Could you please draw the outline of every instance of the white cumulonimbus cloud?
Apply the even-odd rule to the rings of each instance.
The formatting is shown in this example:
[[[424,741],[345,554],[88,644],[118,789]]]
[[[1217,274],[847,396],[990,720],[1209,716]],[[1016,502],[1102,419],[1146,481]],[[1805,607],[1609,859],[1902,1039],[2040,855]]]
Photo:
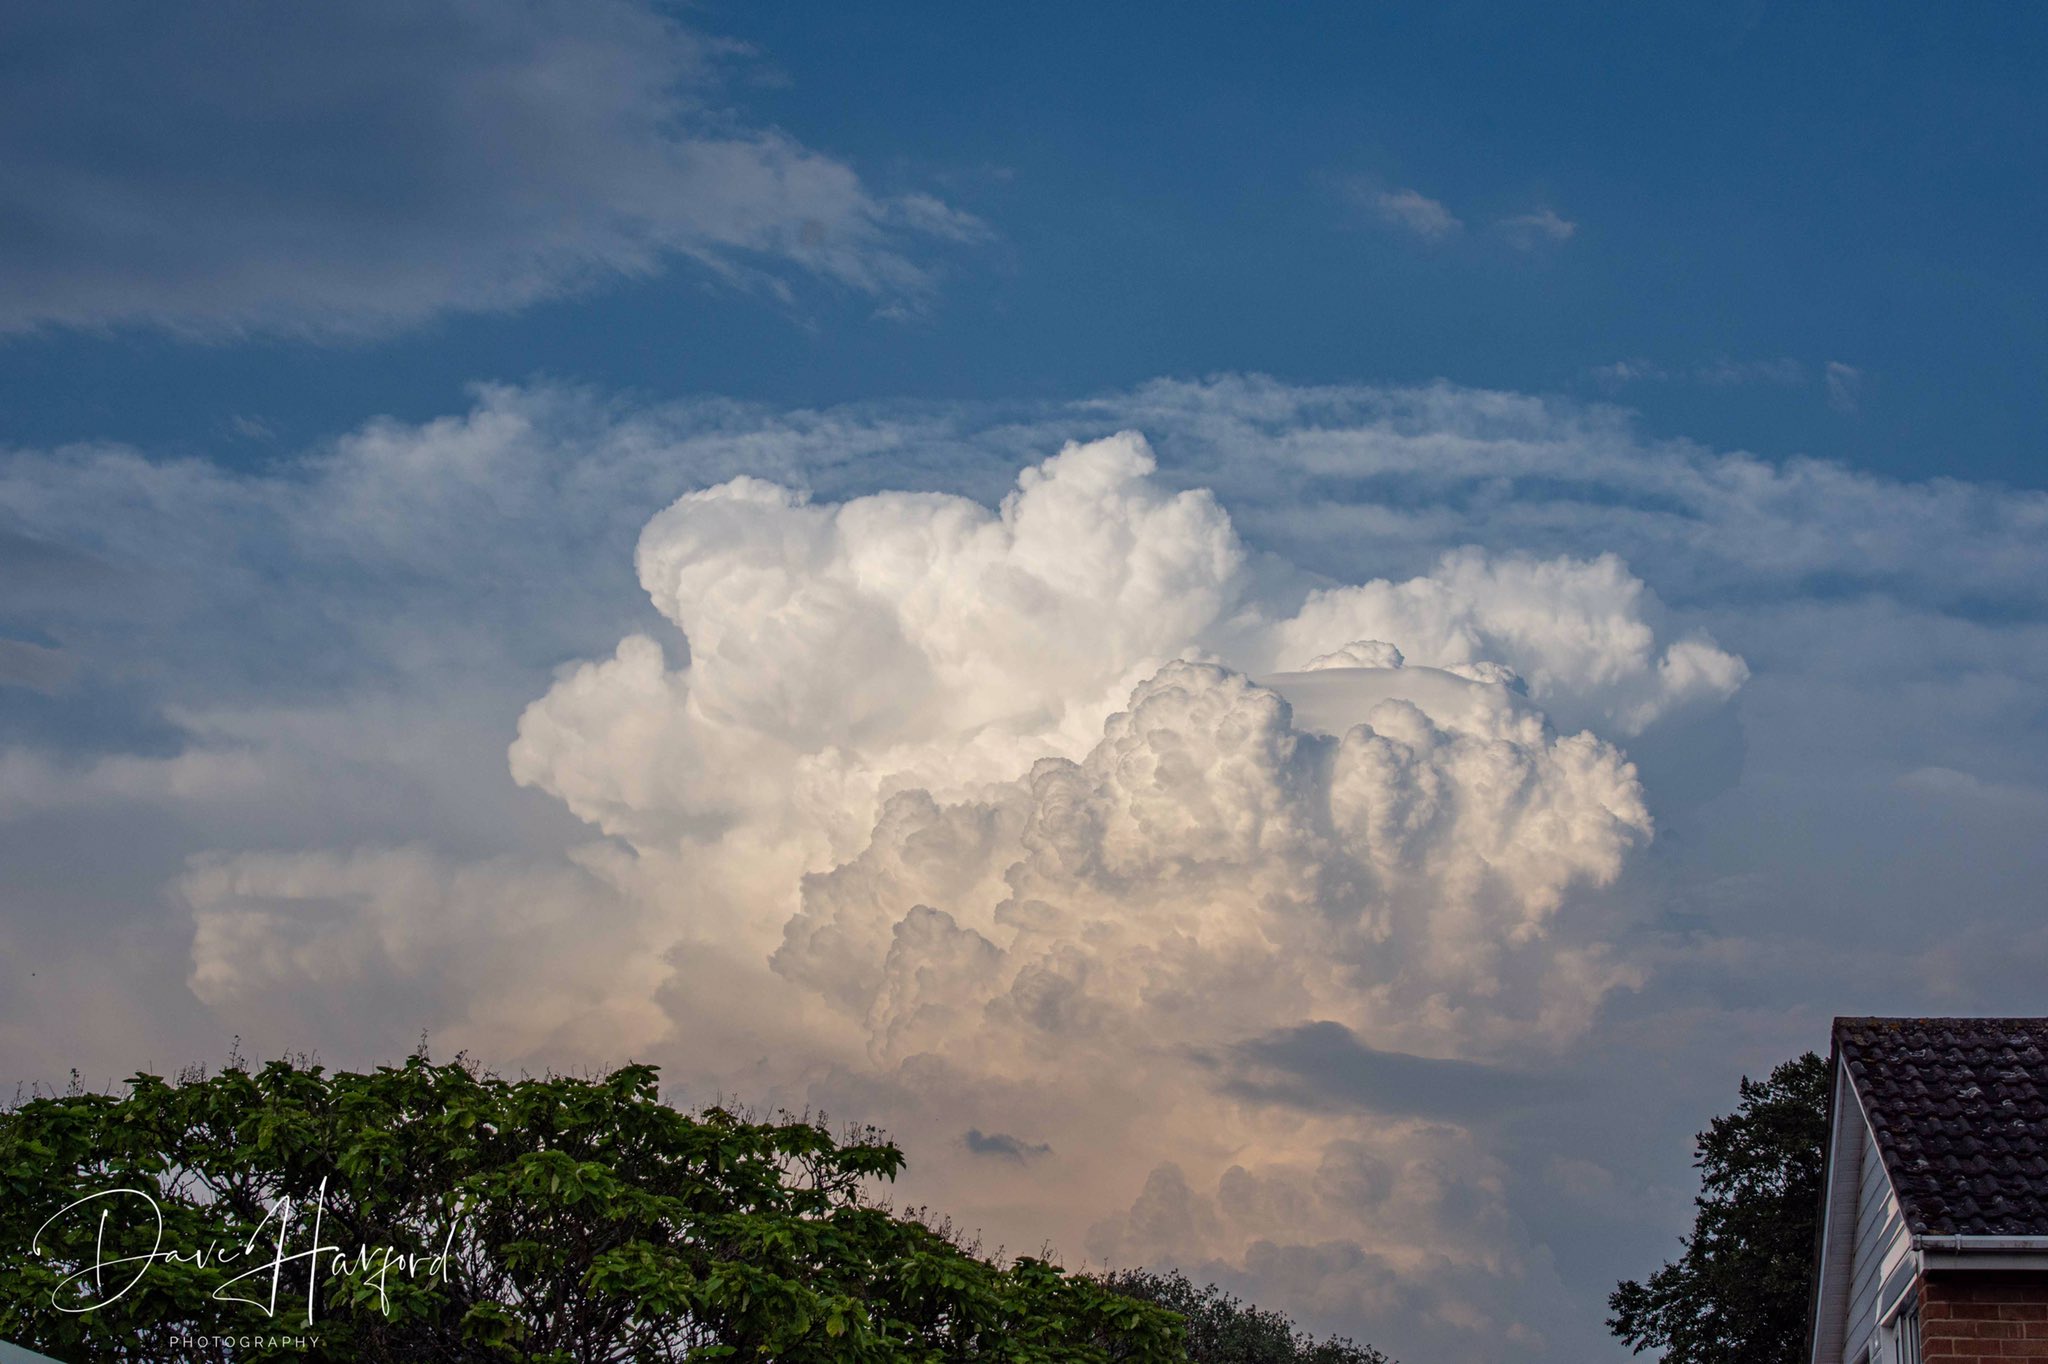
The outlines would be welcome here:
[[[805,1097],[844,1091],[930,1152],[968,1130],[1062,1167],[1099,1215],[1045,1228],[1109,1258],[1173,1253],[1241,1267],[1306,1235],[1351,1249],[1318,1293],[1352,1304],[1374,1302],[1424,1255],[1484,1273],[1509,1272],[1514,1254],[1483,1232],[1506,1214],[1491,1203],[1476,1221],[1451,1206],[1491,1178],[1459,1128],[1430,1113],[1309,1114],[1287,1100],[1289,1030],[1316,1026],[1343,1057],[1466,1066],[1540,1055],[1581,1036],[1605,997],[1643,974],[1572,913],[1575,893],[1611,884],[1652,829],[1635,768],[1607,737],[1553,726],[1548,706],[1631,736],[1668,714],[1724,701],[1746,671],[1706,638],[1658,639],[1644,588],[1616,558],[1538,560],[1456,550],[1423,577],[1341,586],[1256,566],[1214,495],[1162,486],[1144,440],[1126,434],[1076,445],[1025,471],[997,510],[949,495],[886,493],[829,505],[748,476],[685,496],[647,524],[635,557],[642,588],[680,637],[628,636],[610,657],[572,667],[521,717],[512,772],[638,854],[644,901],[672,904],[671,989],[690,993],[696,942],[749,943],[773,968],[758,986],[804,1020],[831,1075]],[[972,1153],[929,1162],[925,1186],[987,1187]]]

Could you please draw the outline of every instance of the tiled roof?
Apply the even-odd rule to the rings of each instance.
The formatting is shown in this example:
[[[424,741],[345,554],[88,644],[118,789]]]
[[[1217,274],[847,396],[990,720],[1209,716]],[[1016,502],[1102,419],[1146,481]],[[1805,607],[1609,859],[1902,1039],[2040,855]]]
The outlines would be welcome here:
[[[1909,1227],[1915,1233],[2007,1236],[2048,1234],[2048,1018],[1839,1018],[1834,1025],[1834,1045],[1852,1077]]]

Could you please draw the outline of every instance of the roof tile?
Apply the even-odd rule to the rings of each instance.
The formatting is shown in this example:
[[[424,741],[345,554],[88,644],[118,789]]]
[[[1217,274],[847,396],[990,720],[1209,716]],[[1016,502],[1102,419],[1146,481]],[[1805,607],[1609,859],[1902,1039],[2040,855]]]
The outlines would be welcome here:
[[[2048,1075],[2048,1018],[1837,1018],[1833,1042],[1861,1100],[1909,1228],[1916,1233],[1944,1235],[2044,1235],[2048,1227]]]

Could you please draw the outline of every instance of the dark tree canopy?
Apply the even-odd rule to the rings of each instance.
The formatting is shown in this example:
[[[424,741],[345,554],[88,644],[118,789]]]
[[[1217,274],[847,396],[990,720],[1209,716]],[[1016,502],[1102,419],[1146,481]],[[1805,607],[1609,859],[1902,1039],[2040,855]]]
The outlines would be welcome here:
[[[1660,1349],[1667,1364],[1797,1364],[1803,1357],[1827,1124],[1829,1070],[1825,1058],[1811,1052],[1777,1067],[1765,1081],[1741,1080],[1738,1111],[1715,1119],[1697,1138],[1695,1166],[1703,1172],[1693,1232],[1682,1240],[1682,1257],[1652,1273],[1647,1282],[1624,1281],[1610,1297],[1609,1330],[1636,1351]]]
[[[420,1058],[362,1075],[282,1062],[171,1082],[141,1074],[121,1093],[36,1098],[0,1115],[0,1336],[71,1361],[545,1362],[555,1364],[669,1364],[680,1360],[875,1361],[1003,1360],[1021,1364],[1183,1360],[1182,1326],[1171,1313],[1035,1259],[1000,1266],[971,1254],[931,1227],[878,1206],[863,1191],[901,1169],[902,1153],[870,1131],[841,1142],[812,1121],[754,1122],[717,1108],[691,1116],[659,1101],[655,1069],[633,1065],[599,1079],[504,1079]],[[320,1259],[273,1264],[280,1198],[296,1207],[286,1253],[310,1248],[317,1202]],[[161,1249],[182,1253],[90,1271],[94,1262],[149,1255],[158,1244],[153,1200],[162,1217]]]
[[[1183,1273],[1136,1270],[1113,1273],[1103,1282],[1122,1295],[1167,1307],[1185,1319],[1187,1358],[1194,1364],[1391,1364],[1383,1353],[1341,1337],[1318,1341],[1297,1330],[1286,1316],[1248,1304],[1212,1285],[1198,1289]]]

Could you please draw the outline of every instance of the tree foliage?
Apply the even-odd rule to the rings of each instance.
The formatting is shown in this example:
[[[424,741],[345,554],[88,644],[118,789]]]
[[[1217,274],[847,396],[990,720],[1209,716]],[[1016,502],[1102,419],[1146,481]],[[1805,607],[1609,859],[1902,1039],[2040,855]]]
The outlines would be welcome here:
[[[1212,1284],[1199,1289],[1183,1273],[1134,1270],[1113,1273],[1104,1280],[1107,1286],[1122,1295],[1169,1308],[1183,1318],[1187,1335],[1187,1358],[1195,1364],[1391,1364],[1381,1351],[1340,1337],[1318,1341],[1298,1330],[1286,1316],[1245,1303]]]
[[[1641,1282],[1622,1282],[1610,1298],[1609,1330],[1636,1351],[1661,1348],[1666,1364],[1795,1364],[1803,1355],[1825,1144],[1830,1075],[1826,1059],[1810,1052],[1775,1068],[1766,1081],[1741,1080],[1738,1111],[1715,1119],[1697,1138],[1695,1166],[1703,1172],[1693,1232],[1682,1240],[1683,1254]]]
[[[597,1079],[504,1079],[420,1057],[363,1075],[282,1061],[174,1082],[138,1074],[123,1093],[39,1097],[0,1116],[0,1337],[74,1361],[544,1361],[548,1364],[668,1364],[683,1360],[1060,1362],[1183,1359],[1181,1325],[1171,1313],[1031,1258],[1000,1266],[971,1254],[920,1221],[894,1215],[863,1192],[901,1170],[902,1153],[870,1130],[839,1141],[814,1121],[757,1122],[717,1108],[690,1116],[659,1101],[655,1069],[632,1065]],[[274,1264],[281,1199],[298,1214],[283,1242],[290,1254],[322,1244],[321,1258]],[[158,1238],[149,1198],[162,1210],[161,1248],[181,1254],[90,1271],[93,1263],[150,1253]]]

